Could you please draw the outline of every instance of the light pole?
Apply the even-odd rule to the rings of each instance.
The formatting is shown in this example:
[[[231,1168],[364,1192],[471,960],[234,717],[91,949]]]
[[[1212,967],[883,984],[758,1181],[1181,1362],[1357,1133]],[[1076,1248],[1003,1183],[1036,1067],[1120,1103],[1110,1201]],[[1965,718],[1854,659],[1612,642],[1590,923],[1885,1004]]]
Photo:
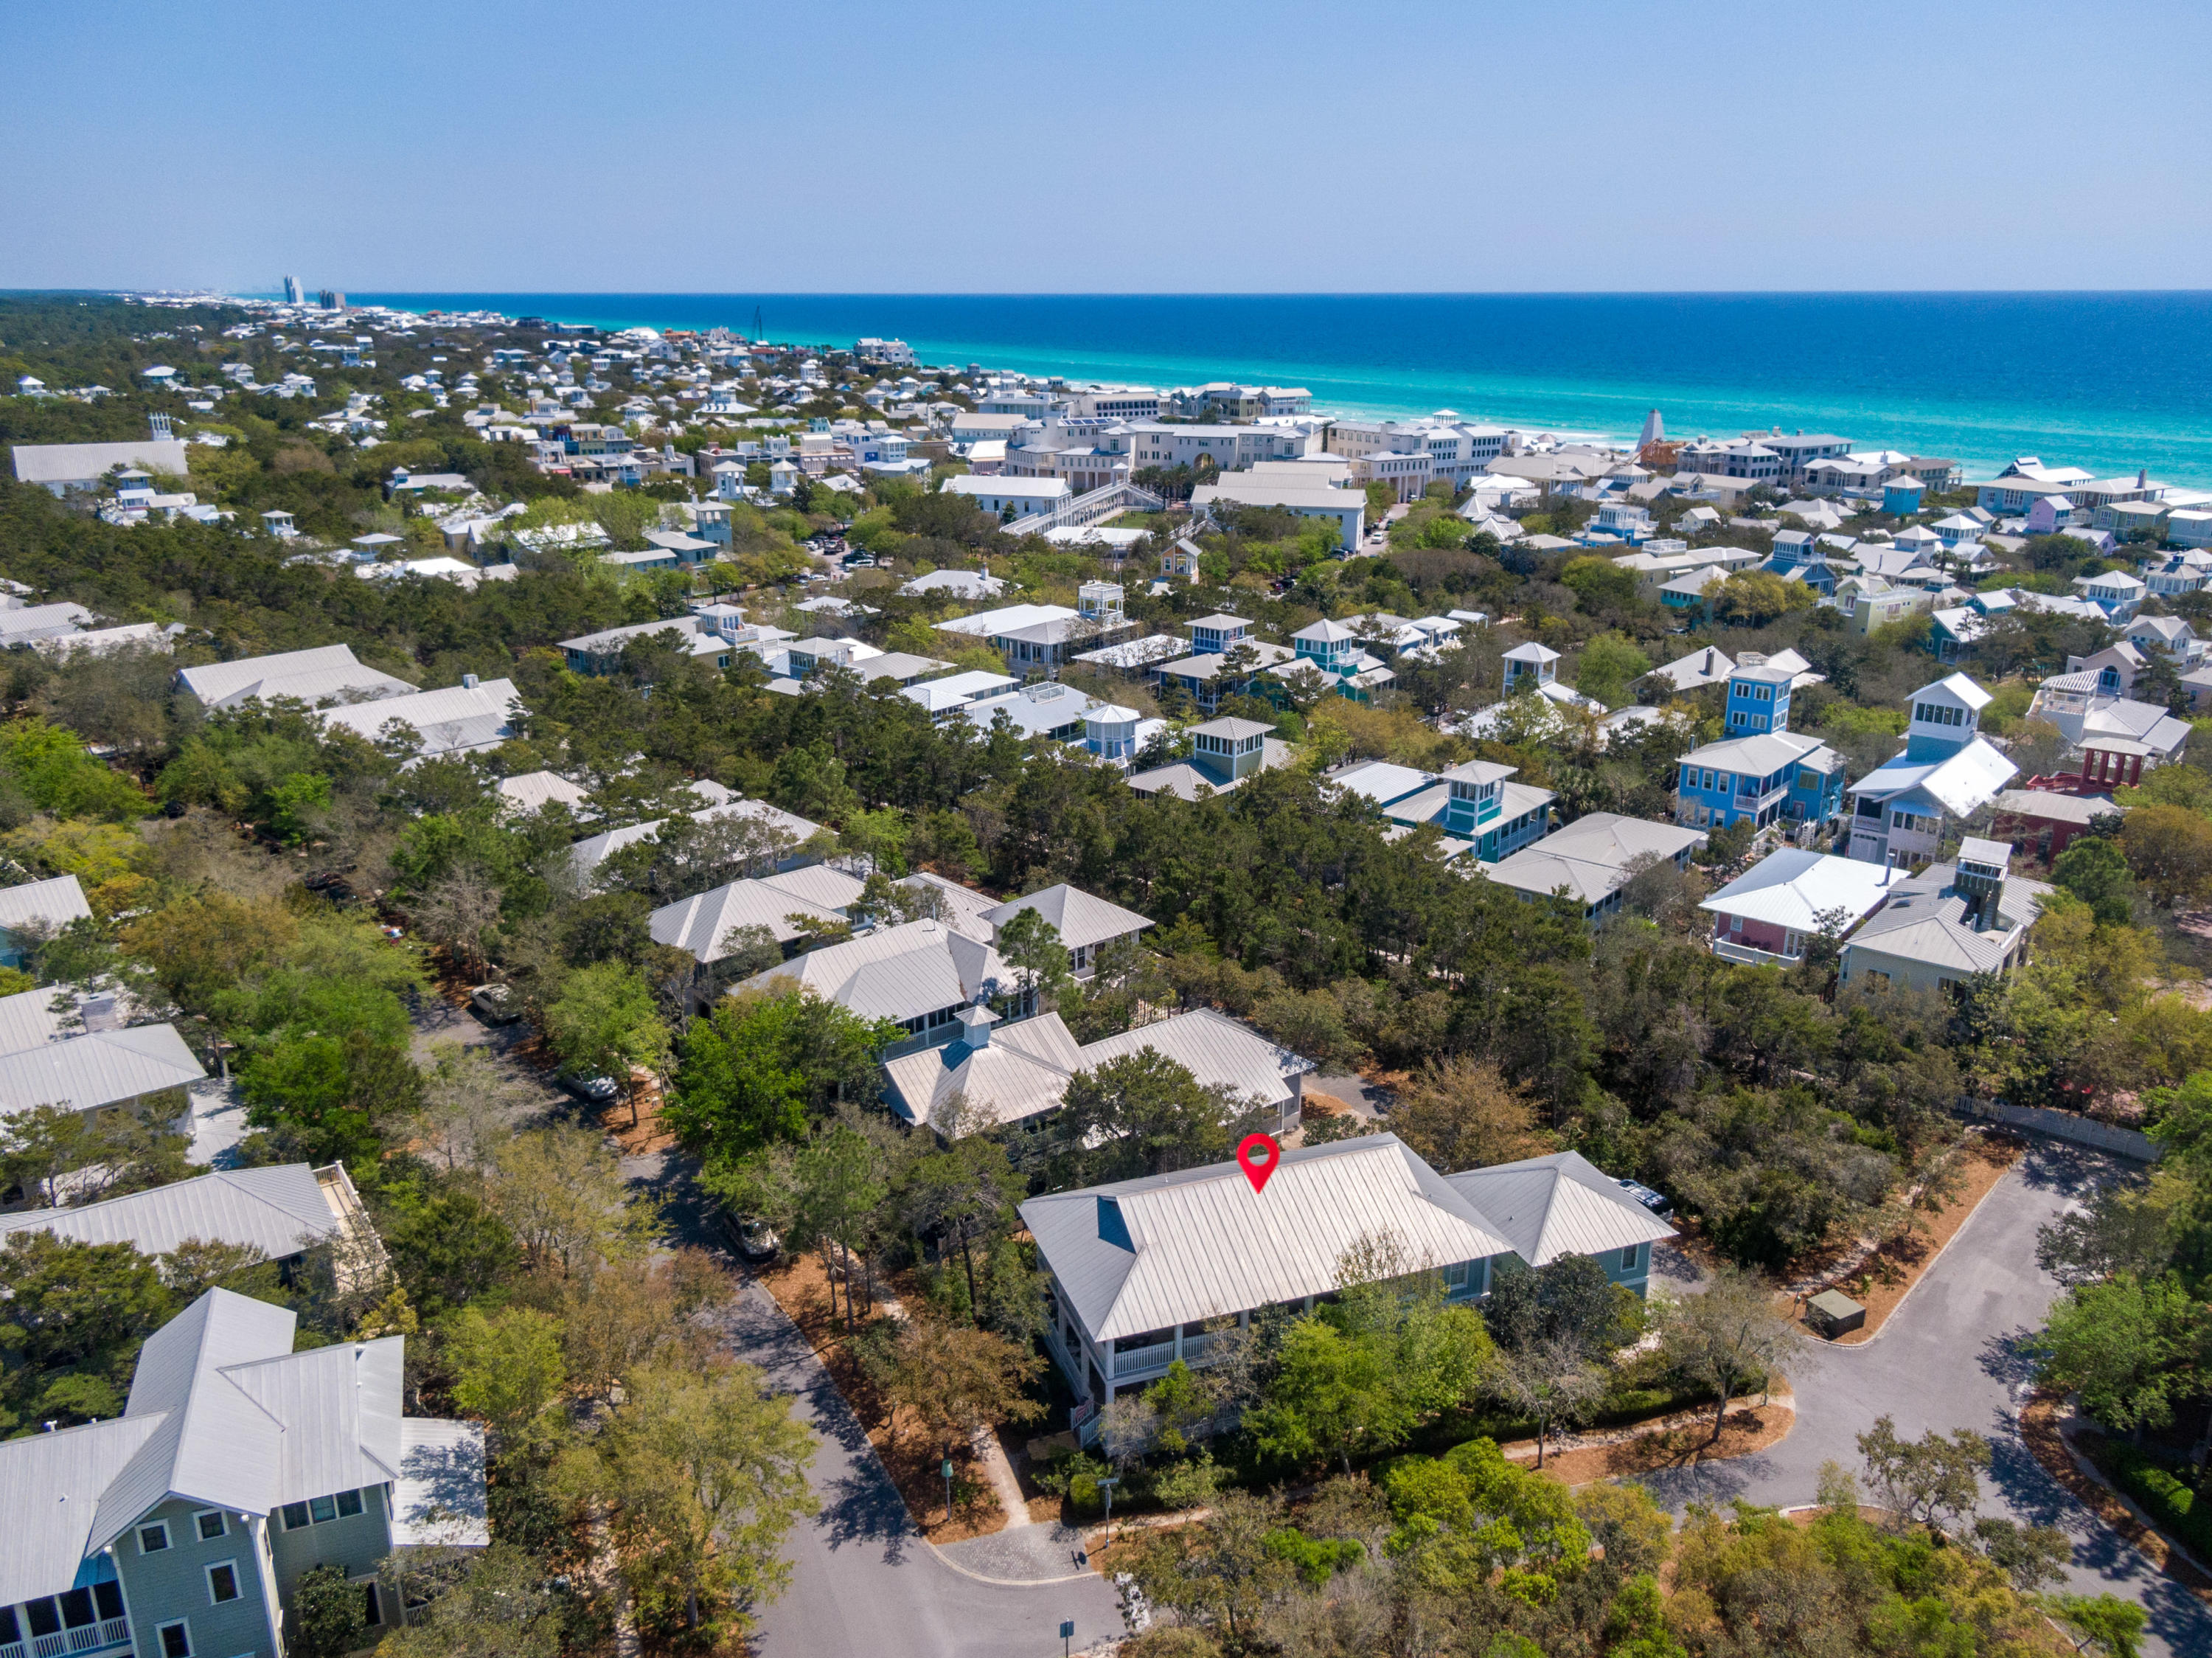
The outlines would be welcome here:
[[[952,1518],[953,1509],[952,1483],[954,1468],[951,1459],[948,1456],[942,1460],[941,1472],[945,1484],[946,1496],[946,1523],[950,1523]]]
[[[1120,1483],[1120,1477],[1100,1478],[1097,1483],[1104,1495],[1104,1517],[1105,1534],[1102,1547],[1110,1545],[1111,1506],[1112,1489]]]

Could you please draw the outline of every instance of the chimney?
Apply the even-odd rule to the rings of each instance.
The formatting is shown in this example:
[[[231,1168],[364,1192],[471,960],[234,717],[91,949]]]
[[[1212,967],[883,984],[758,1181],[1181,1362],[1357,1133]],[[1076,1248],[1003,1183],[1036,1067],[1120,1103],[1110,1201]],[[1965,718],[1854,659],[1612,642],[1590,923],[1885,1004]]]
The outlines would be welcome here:
[[[981,1050],[988,1046],[991,1027],[999,1018],[987,1005],[977,1004],[960,1009],[958,1018],[962,1040],[971,1049]]]
[[[2138,477],[2136,481],[2138,488],[2147,487],[2148,482],[2148,477],[2147,467],[2139,468]]]
[[[84,996],[78,999],[78,1014],[87,1033],[112,1031],[122,1028],[122,1021],[118,1014],[116,996],[112,991]]]
[[[473,690],[478,687],[479,679],[477,675],[472,673],[468,673],[462,675],[461,684],[463,688]]]

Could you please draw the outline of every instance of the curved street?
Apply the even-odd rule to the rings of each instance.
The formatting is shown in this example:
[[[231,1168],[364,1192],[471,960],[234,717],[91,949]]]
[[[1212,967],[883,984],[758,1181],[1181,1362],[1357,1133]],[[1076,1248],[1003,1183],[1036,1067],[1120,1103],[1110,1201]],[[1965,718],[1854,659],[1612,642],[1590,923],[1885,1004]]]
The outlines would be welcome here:
[[[762,1608],[754,1651],[769,1658],[1043,1658],[1060,1651],[1060,1623],[1073,1620],[1076,1650],[1124,1632],[1115,1594],[1103,1578],[1069,1565],[1072,1581],[1026,1586],[988,1582],[956,1569],[918,1533],[864,1432],[802,1335],[760,1286],[749,1281],[728,1314],[726,1340],[732,1355],[763,1369],[774,1387],[795,1396],[794,1414],[817,1429],[822,1439],[811,1478],[822,1512],[795,1527],[787,1548],[793,1582],[778,1600]]]
[[[2149,1615],[2147,1655],[2212,1653],[2212,1609],[2166,1578],[2042,1471],[2021,1440],[2015,1415],[2033,1369],[2026,1346],[2060,1287],[2035,1264],[2036,1232],[2118,1172],[2118,1164],[2076,1148],[2033,1141],[2027,1154],[2007,1173],[1872,1341],[1854,1348],[1810,1341],[1788,1368],[1796,1402],[1796,1427],[1768,1451],[1730,1461],[1650,1476],[1644,1483],[1675,1510],[1694,1501],[1721,1506],[1735,1498],[1784,1507],[1814,1502],[1820,1464],[1832,1460],[1855,1472],[1861,1466],[1855,1438],[1887,1413],[1904,1437],[1970,1427],[1991,1441],[1994,1464],[1984,1487],[1983,1512],[2063,1528],[2074,1542],[2071,1592],[2094,1595],[2105,1590],[2142,1605]]]

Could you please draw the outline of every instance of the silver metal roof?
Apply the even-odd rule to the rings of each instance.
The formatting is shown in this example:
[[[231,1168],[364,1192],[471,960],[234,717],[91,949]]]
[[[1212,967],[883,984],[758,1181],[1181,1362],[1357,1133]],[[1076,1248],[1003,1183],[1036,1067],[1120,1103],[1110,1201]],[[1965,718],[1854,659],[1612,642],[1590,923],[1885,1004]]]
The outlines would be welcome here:
[[[76,875],[70,875],[43,881],[27,882],[0,889],[0,929],[9,929],[31,923],[43,923],[58,929],[72,920],[90,918],[91,911]]]
[[[1531,1266],[1541,1266],[1565,1254],[1597,1254],[1674,1236],[1674,1230],[1578,1154],[1571,1151],[1443,1177],[1511,1245],[1513,1251]]]
[[[0,1115],[12,1114],[45,1105],[68,1105],[83,1112],[199,1080],[206,1074],[173,1026],[163,1023],[109,1032],[88,1033],[0,1058]]]
[[[771,877],[738,881],[654,911],[649,919],[649,932],[655,942],[683,948],[704,965],[724,958],[732,933],[747,926],[762,926],[781,945],[803,936],[787,917],[801,913],[832,924],[860,895],[865,883],[829,866],[810,866]]]
[[[321,716],[325,726],[343,726],[373,741],[387,724],[396,722],[417,732],[422,740],[422,753],[425,757],[493,747],[512,735],[513,722],[522,704],[512,680],[498,679],[471,686],[446,687],[330,710]]]
[[[1316,1069],[1314,1063],[1266,1037],[1242,1021],[1210,1009],[1198,1009],[1129,1030],[1085,1045],[1081,1051],[1081,1068],[1085,1070],[1149,1048],[1187,1068],[1203,1087],[1228,1088],[1244,1097],[1272,1106],[1295,1093],[1295,1078]]]
[[[1094,1338],[1106,1341],[1331,1292],[1341,1259],[1361,1239],[1394,1239],[1413,1262],[1440,1267],[1504,1254],[1510,1248],[1449,1185],[1390,1134],[1285,1152],[1265,1190],[1255,1192],[1235,1162],[1034,1198],[1019,1210],[1073,1308]]]
[[[416,691],[415,686],[359,663],[348,645],[339,644],[179,669],[179,683],[210,710],[252,700],[289,697],[312,704],[349,695],[384,698]]]
[[[125,1417],[85,1428],[0,1442],[0,1508],[11,1520],[0,1527],[0,1605],[54,1593],[72,1584],[82,1561],[111,1544],[149,1510],[172,1497],[264,1515],[283,1503],[406,1478],[407,1431],[402,1417],[403,1337],[292,1352],[295,1320],[292,1312],[219,1289],[210,1290],[143,1344]],[[428,1434],[416,1442],[432,1447],[455,1436]],[[13,1523],[32,1515],[39,1524]]]
[[[1147,917],[1062,882],[992,908],[984,916],[994,929],[1002,929],[1018,912],[1036,911],[1054,927],[1062,944],[1071,949],[1094,946],[1115,938],[1133,935],[1153,924]]]
[[[254,1247],[267,1259],[280,1259],[341,1230],[341,1222],[310,1165],[300,1163],[215,1173],[77,1208],[29,1210],[0,1216],[0,1247],[13,1233],[45,1229],[60,1237],[88,1243],[128,1243],[145,1255],[167,1254],[190,1238]]]

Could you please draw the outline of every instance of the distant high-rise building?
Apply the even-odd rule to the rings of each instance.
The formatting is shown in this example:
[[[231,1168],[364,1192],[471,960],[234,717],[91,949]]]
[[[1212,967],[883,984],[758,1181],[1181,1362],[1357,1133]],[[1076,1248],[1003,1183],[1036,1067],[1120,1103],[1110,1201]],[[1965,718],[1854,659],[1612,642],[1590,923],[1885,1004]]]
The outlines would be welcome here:
[[[283,278],[283,292],[286,303],[295,305],[301,303],[304,291],[296,277],[288,276]]]
[[[346,297],[343,291],[328,290],[320,290],[318,295],[318,304],[323,308],[329,310],[343,310],[346,308]]]

